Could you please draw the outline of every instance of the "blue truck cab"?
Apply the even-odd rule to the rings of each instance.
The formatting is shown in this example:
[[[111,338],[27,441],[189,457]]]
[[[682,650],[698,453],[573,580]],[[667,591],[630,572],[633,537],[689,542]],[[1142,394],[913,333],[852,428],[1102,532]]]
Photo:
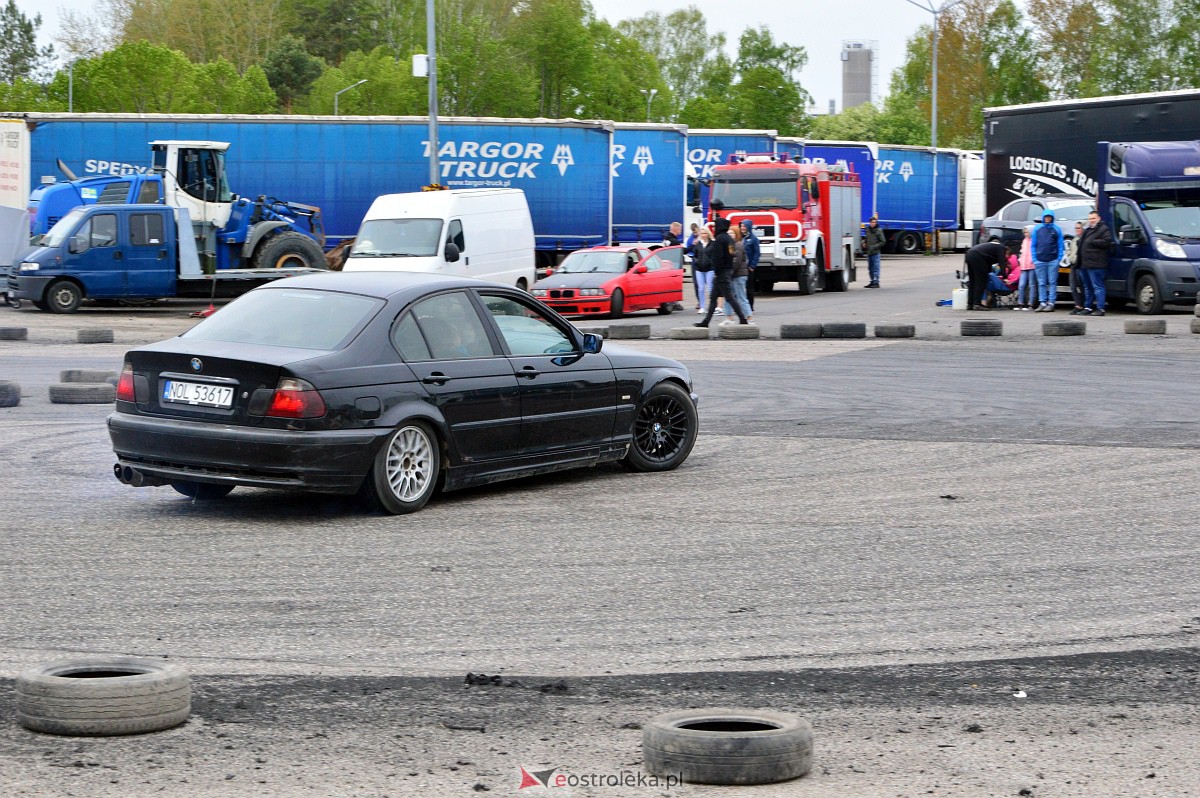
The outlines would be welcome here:
[[[38,245],[26,252],[9,279],[9,291],[16,299],[29,299],[40,309],[63,313],[74,312],[84,298],[104,300],[170,297],[178,295],[180,277],[200,277],[201,273],[193,239],[189,236],[180,241],[176,209],[160,205],[136,204],[132,205],[88,205],[71,210],[53,226]]]
[[[35,238],[46,234],[63,216],[76,207],[97,204],[162,204],[164,200],[164,187],[162,175],[156,174],[143,174],[139,173],[120,177],[99,176],[43,185],[34,189],[29,198],[31,233]]]
[[[1200,141],[1125,143],[1098,142],[1101,181],[1098,194],[1097,211],[1113,232],[1114,246],[1110,254],[1106,285],[1109,298],[1132,301],[1141,314],[1160,314],[1165,303],[1193,304],[1200,289]]]

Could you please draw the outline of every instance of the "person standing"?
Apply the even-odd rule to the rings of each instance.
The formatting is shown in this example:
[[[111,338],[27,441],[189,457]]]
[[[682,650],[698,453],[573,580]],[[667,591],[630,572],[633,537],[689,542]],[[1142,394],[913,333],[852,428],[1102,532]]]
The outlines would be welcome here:
[[[1063,256],[1064,242],[1062,231],[1055,223],[1055,215],[1048,208],[1043,215],[1041,224],[1036,226],[1032,234],[1031,248],[1038,285],[1039,305],[1035,312],[1054,312],[1057,296],[1057,281],[1059,264]]]
[[[669,232],[665,235],[663,240],[664,246],[679,246],[683,243],[681,238],[683,228],[681,222],[672,222],[669,227]]]
[[[748,315],[753,313],[755,300],[755,272],[761,256],[761,249],[760,242],[754,232],[754,226],[752,220],[746,219],[740,223],[743,230],[743,243],[749,272],[745,288],[746,300],[748,308]]]
[[[722,217],[714,221],[714,228],[717,234],[707,250],[710,254],[710,260],[714,273],[714,286],[710,293],[707,312],[703,320],[695,323],[695,327],[707,327],[717,309],[719,298],[729,298],[731,291],[731,280],[734,269],[734,242],[729,233],[730,221]],[[738,304],[734,302],[733,307],[738,314],[740,322],[744,325],[748,323]]]
[[[1074,237],[1065,242],[1065,252],[1062,265],[1069,269],[1070,287],[1074,304],[1071,315],[1080,315],[1084,309],[1083,276],[1080,271],[1078,246],[1084,229],[1083,222],[1075,222],[1075,228]]]
[[[1017,293],[1017,310],[1028,311],[1033,309],[1036,298],[1036,274],[1034,270],[1031,247],[1031,237],[1034,225],[1027,225],[1024,229],[1023,237],[1018,258],[1019,272],[1019,279]]]
[[[700,288],[697,281],[696,274],[696,244],[699,227],[698,223],[691,223],[690,228],[690,233],[685,243],[685,255],[692,260],[692,270],[693,286],[697,301],[696,310],[701,312],[704,305],[700,292]]]
[[[886,238],[883,231],[878,227],[878,218],[873,216],[870,220],[865,232],[864,248],[868,258],[869,282],[865,288],[880,288],[881,261],[881,254],[886,244]]]
[[[711,255],[709,248],[713,240],[711,233],[707,227],[699,227],[693,245],[693,277],[696,288],[698,300],[697,312],[703,314],[707,306],[708,298],[712,290],[714,274],[710,259]]]
[[[744,243],[744,228],[740,225],[736,225],[731,228],[731,233],[734,243],[734,251],[733,255],[734,269],[731,281],[731,295],[726,297],[726,319],[722,322],[722,326],[734,323],[731,318],[734,312],[739,311],[739,317],[745,317],[746,321],[752,323],[751,314],[746,296],[746,287],[749,277],[749,272]],[[731,306],[740,306],[735,308],[731,311]]]
[[[1111,230],[1101,219],[1098,213],[1094,210],[1089,214],[1087,226],[1083,232],[1078,246],[1080,267],[1084,289],[1084,315],[1105,316],[1106,290],[1105,280],[1107,275],[1109,255],[1113,242]]]
[[[999,242],[987,242],[977,245],[968,250],[965,257],[969,280],[968,287],[968,310],[991,310],[983,303],[982,296],[987,287],[993,266],[1000,266],[1007,261],[1008,252],[1005,246]]]

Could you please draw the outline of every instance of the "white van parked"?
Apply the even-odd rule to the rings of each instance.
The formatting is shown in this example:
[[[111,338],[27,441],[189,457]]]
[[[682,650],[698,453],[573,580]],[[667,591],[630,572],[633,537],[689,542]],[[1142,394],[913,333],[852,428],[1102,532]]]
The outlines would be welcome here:
[[[535,241],[531,218],[524,192],[518,189],[464,189],[384,195],[375,199],[365,216],[344,266],[343,271],[404,271],[437,273],[491,281],[528,289],[535,280]]]

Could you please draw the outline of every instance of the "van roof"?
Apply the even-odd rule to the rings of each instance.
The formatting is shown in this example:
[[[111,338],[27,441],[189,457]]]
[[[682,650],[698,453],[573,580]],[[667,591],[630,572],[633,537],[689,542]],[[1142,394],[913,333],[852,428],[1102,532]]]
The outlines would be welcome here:
[[[527,208],[524,192],[520,189],[480,188],[406,193],[382,195],[375,199],[367,213],[367,218],[378,218],[382,215],[390,216],[398,214],[420,216],[429,215],[442,216],[453,206],[464,202],[489,200],[496,201],[500,208],[507,209],[514,207],[519,203],[520,207]]]

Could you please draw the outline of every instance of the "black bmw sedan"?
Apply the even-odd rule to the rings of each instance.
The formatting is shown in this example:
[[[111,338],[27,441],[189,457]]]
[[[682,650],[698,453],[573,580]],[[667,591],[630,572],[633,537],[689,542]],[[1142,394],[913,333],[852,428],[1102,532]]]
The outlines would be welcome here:
[[[446,490],[616,460],[635,471],[668,471],[688,457],[697,436],[698,418],[688,370],[678,362],[610,345],[595,335],[584,335],[528,294],[496,284],[424,274],[362,272],[292,277],[251,291],[180,336],[128,352],[118,384],[116,410],[108,419],[117,479],[134,487],[168,485],[194,499],[221,499],[238,485],[364,495],[388,513],[420,510],[438,488]]]

